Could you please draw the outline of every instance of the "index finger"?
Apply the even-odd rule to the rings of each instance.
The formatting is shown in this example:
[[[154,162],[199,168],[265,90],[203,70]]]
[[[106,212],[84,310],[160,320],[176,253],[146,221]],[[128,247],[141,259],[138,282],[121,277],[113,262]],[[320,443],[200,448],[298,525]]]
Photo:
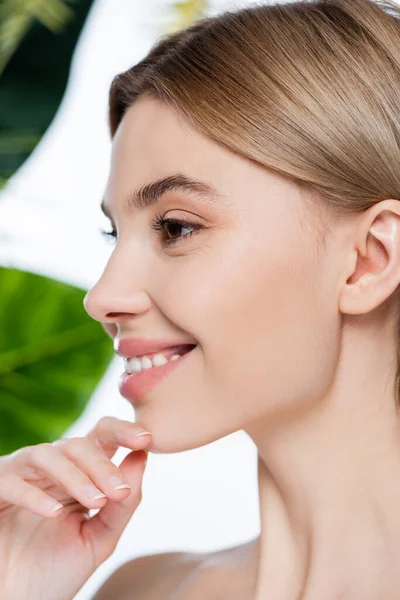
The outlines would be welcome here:
[[[138,424],[111,416],[105,416],[98,421],[95,426],[86,436],[91,441],[105,452],[110,458],[120,446],[132,449],[143,449],[144,446],[147,446],[151,438],[151,434]]]

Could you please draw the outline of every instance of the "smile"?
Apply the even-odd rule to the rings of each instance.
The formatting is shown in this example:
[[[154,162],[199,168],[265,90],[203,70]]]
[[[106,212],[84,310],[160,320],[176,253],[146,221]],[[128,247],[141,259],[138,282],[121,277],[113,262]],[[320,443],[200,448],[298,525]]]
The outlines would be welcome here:
[[[146,361],[150,361],[151,365],[142,367],[138,372],[126,372],[122,374],[119,380],[119,388],[120,394],[128,400],[132,400],[137,398],[141,398],[151,390],[167,376],[186,361],[193,353],[193,350],[198,346],[186,347],[184,352],[181,355],[176,349],[172,351],[172,355],[164,364],[158,365],[154,365],[149,357],[135,357],[131,359],[124,359],[125,366],[127,362],[130,369],[130,361],[134,360],[145,361],[145,365],[150,364]],[[157,354],[165,354],[165,352]]]

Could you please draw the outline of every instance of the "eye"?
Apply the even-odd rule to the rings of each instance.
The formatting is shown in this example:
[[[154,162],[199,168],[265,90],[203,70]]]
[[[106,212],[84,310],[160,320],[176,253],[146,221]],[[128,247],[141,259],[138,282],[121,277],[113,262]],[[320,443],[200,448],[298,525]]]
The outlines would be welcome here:
[[[117,235],[115,230],[114,229],[110,232],[100,229],[100,233],[111,243],[115,243],[115,242]]]
[[[174,237],[165,239],[161,243],[163,248],[170,246],[184,240],[192,235],[196,232],[203,228],[201,225],[187,221],[179,219],[173,218],[166,218],[157,214],[156,216],[151,222],[151,227],[155,230],[161,232],[165,231],[165,227],[172,229],[172,235],[180,229],[192,229],[189,233],[185,235],[181,235],[175,238]]]
[[[172,235],[181,229],[192,229],[185,235],[181,235],[177,237],[171,237],[161,241],[162,247],[165,248],[181,241],[203,228],[201,225],[180,219],[172,218],[166,218],[160,215],[157,215],[151,222],[151,227],[158,232],[164,232],[166,227],[172,229]],[[117,234],[114,228],[112,231],[108,231],[100,230],[102,235],[114,243],[117,238]]]

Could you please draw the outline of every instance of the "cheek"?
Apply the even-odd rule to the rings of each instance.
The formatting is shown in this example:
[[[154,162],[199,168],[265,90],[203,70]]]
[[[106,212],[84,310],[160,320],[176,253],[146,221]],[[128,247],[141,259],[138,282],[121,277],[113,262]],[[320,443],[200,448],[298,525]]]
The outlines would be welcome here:
[[[198,339],[202,349],[206,382],[209,392],[221,402],[225,399],[230,405],[236,398],[239,406],[244,406],[248,417],[253,409],[255,417],[259,416],[260,410],[278,412],[291,410],[312,401],[329,382],[334,362],[334,349],[332,343],[336,325],[329,317],[333,312],[327,301],[327,291],[318,283],[322,281],[320,269],[311,255],[294,252],[292,244],[273,249],[264,243],[257,251],[249,244],[250,251],[227,246],[219,254],[214,251],[187,262],[178,276],[174,273],[174,285],[168,288],[169,307],[165,309],[175,324]],[[243,404],[243,398],[247,398],[250,402]]]

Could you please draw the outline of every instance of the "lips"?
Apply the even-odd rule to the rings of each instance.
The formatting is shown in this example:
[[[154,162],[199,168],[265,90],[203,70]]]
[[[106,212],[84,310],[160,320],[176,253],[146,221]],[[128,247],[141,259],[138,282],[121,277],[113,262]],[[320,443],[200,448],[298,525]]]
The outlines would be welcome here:
[[[190,349],[194,347],[197,343],[192,340],[170,340],[163,338],[164,339],[134,338],[115,338],[114,343],[114,349],[118,355],[125,358],[138,357],[145,355],[149,356],[160,352],[173,350],[182,347]]]
[[[178,358],[163,365],[142,370],[136,373],[129,374],[125,372],[121,376],[119,382],[119,390],[122,396],[131,401],[142,399],[157,385],[166,377],[187,361],[197,353],[195,349],[192,353],[186,344],[187,351]],[[190,346],[193,348],[193,344]]]

